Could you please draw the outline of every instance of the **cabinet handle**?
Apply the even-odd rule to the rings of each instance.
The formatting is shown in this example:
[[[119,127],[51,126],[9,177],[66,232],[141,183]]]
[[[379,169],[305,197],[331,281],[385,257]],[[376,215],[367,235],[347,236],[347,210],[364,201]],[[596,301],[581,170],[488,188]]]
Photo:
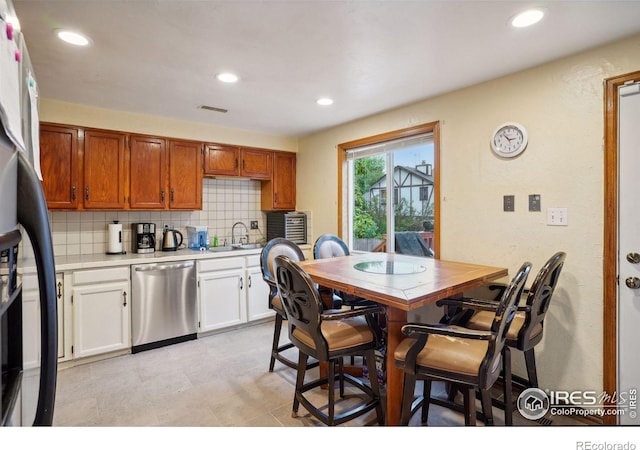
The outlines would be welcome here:
[[[238,160],[236,157],[235,162],[235,169],[239,168],[238,167]]]
[[[123,306],[126,307],[127,305],[127,293],[125,292],[123,292],[123,300],[124,298]]]
[[[161,202],[164,202],[165,200],[165,191],[163,188],[161,191]]]
[[[245,160],[243,160],[242,165],[242,170],[245,170],[246,164],[245,165]]]
[[[62,284],[63,283],[59,282],[57,284],[58,293],[57,294],[57,298],[62,298]]]
[[[240,288],[242,291],[243,287],[243,279],[244,278],[240,277]]]
[[[71,189],[71,198],[72,200],[76,200],[76,194],[77,188],[74,184]]]
[[[174,188],[171,188],[170,195],[170,201],[173,202],[174,202]]]
[[[249,274],[248,279],[248,287],[251,288],[252,284],[251,276]]]
[[[278,192],[274,193],[274,203],[277,204],[278,202],[278,193],[276,193]]]
[[[85,198],[88,202],[89,198],[89,188],[88,184],[85,188]]]

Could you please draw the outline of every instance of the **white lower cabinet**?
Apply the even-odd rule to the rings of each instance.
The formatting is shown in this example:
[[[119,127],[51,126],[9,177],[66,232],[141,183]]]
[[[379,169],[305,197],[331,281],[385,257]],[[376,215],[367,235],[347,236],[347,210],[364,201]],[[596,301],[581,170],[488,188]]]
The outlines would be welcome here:
[[[206,332],[226,328],[273,316],[273,311],[268,308],[268,285],[264,282],[259,264],[259,255],[251,255],[198,261],[199,332]]]
[[[128,266],[98,270],[73,271],[72,301],[73,315],[73,357],[78,358],[130,348],[130,270]]]
[[[200,318],[199,325],[200,332],[205,332],[245,323],[247,316],[246,304],[242,300],[245,286],[244,273],[244,257],[239,257],[198,261],[198,294]]]
[[[30,274],[23,276],[22,280],[23,292],[22,302],[23,306],[23,367],[25,370],[35,368],[40,366],[41,344],[40,307],[39,290],[37,276],[36,274]],[[64,323],[64,287],[63,274],[57,272],[56,280],[57,320],[58,350],[58,359],[63,359],[65,356]]]
[[[248,321],[253,321],[274,316],[274,311],[269,308],[269,303],[268,298],[270,287],[263,279],[260,264],[260,255],[246,257],[247,268],[246,273],[248,289],[246,293],[248,313]]]

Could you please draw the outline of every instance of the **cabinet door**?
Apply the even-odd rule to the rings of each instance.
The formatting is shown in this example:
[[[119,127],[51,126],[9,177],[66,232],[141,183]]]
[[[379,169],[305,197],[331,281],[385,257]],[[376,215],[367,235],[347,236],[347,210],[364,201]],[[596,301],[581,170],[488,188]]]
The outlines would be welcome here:
[[[124,209],[125,203],[125,162],[125,135],[120,133],[89,130],[84,132],[84,181],[83,204],[85,209]]]
[[[37,276],[29,274],[23,277],[23,296],[22,300],[23,316],[23,369],[28,369],[40,367],[41,341],[40,306],[40,300]],[[57,325],[57,340],[58,359],[63,359],[65,355],[64,324],[64,296],[63,273],[56,273]]]
[[[79,358],[129,348],[130,344],[129,288],[129,282],[114,282],[82,286],[73,288],[74,338],[74,357]]]
[[[169,205],[170,209],[186,209],[191,210],[202,209],[202,145],[197,142],[175,141],[169,141]]]
[[[263,210],[295,210],[296,194],[296,154],[288,152],[276,152],[273,153],[273,175],[271,181],[263,182],[261,193],[261,204]]]
[[[247,297],[248,321],[251,321],[274,316],[274,311],[268,307],[269,286],[262,277],[262,272],[260,267],[247,268]]]
[[[200,309],[200,331],[204,332],[240,324],[246,323],[246,303],[244,299],[245,283],[242,270],[230,270],[210,272],[199,275],[198,280],[198,290]]]
[[[235,176],[239,176],[239,147],[216,144],[206,144],[205,147],[204,170],[205,175],[214,175]]]
[[[165,209],[168,197],[166,178],[167,159],[164,139],[144,136],[130,136],[130,209]]]
[[[240,175],[254,179],[271,179],[272,175],[272,153],[274,152],[259,149],[243,148],[241,150],[241,156]]]
[[[79,179],[80,169],[80,161],[78,149],[78,130],[74,128],[40,125],[40,163],[43,180],[42,185],[48,208],[53,209],[76,209],[78,205],[80,183]]]

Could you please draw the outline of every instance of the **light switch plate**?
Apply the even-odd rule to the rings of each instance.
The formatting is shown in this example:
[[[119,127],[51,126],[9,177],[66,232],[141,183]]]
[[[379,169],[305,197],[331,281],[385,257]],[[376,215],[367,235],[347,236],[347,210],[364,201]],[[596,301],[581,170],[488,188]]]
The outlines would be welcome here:
[[[547,225],[554,226],[568,226],[568,208],[547,208]]]
[[[537,212],[541,211],[541,196],[538,194],[530,194],[529,197],[529,211],[532,212]]]
[[[514,195],[504,195],[503,198],[503,211],[508,212],[512,212],[516,209],[514,209],[515,198],[514,200]]]

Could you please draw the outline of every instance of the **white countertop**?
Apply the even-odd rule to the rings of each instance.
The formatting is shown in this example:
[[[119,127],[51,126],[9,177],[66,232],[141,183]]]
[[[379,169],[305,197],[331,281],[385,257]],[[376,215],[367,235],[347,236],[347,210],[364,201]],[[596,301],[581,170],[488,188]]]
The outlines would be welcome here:
[[[259,255],[263,248],[256,248],[254,249],[236,249],[228,251],[217,252],[207,251],[200,251],[188,249],[183,249],[175,251],[157,251],[148,254],[128,253],[121,255],[93,254],[55,257],[56,272],[69,271],[83,269],[90,269],[138,264],[192,260],[233,257],[240,256]],[[23,261],[23,273],[35,273],[35,262],[31,259],[27,261]],[[303,250],[310,248],[310,244],[300,245]]]

